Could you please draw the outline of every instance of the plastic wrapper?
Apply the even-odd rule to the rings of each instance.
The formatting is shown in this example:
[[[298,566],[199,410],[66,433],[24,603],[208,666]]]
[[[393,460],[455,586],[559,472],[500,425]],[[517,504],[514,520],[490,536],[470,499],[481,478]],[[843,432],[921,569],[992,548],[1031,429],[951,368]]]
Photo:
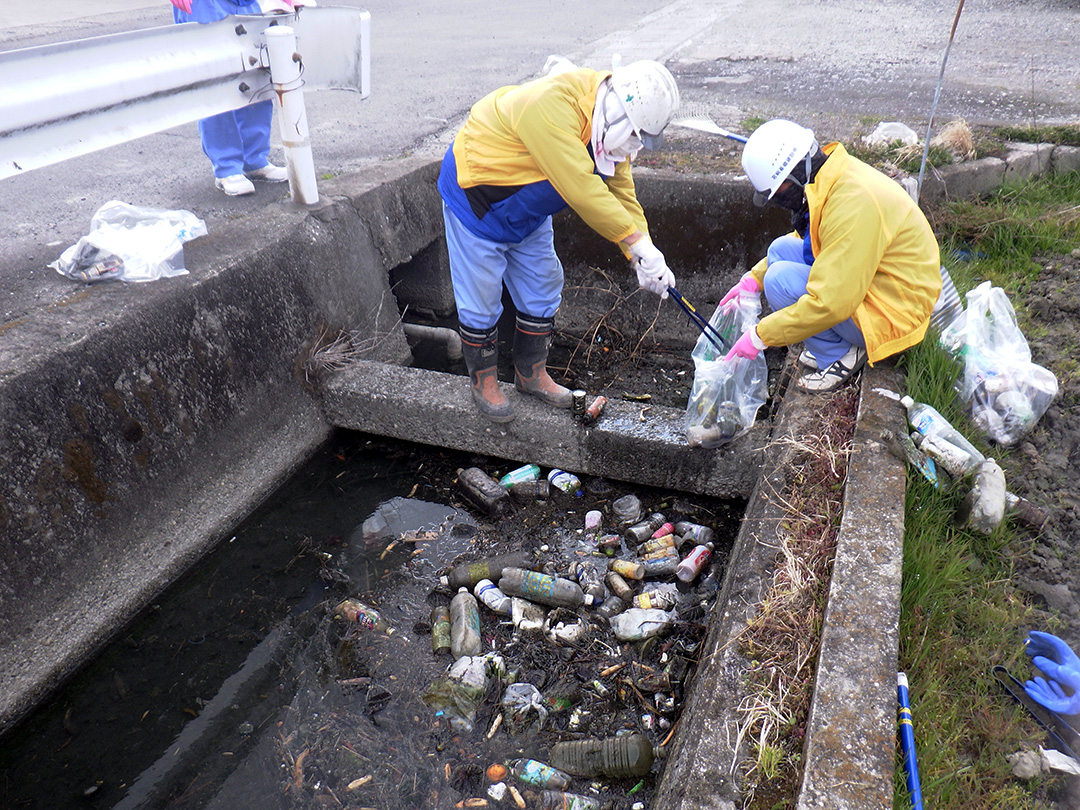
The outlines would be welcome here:
[[[507,686],[503,694],[501,702],[505,721],[508,729],[515,733],[525,730],[535,719],[538,723],[538,728],[543,728],[548,716],[548,709],[540,692],[532,683],[518,682]]]
[[[725,305],[717,307],[709,322],[716,331],[700,335],[692,352],[695,368],[695,374],[684,421],[685,435],[690,446],[709,449],[721,446],[746,433],[754,423],[758,409],[767,399],[767,365],[763,352],[753,359],[733,358],[729,361],[723,358],[741,335],[757,323],[761,311],[760,294],[740,294]],[[719,349],[710,338],[709,334],[721,344]]]
[[[1059,390],[1054,373],[1032,361],[1028,343],[1018,326],[1013,308],[1005,292],[987,281],[967,294],[967,307],[941,332],[941,345],[963,362],[964,372],[959,384],[959,395],[968,408],[974,424],[994,442],[1007,446],[1014,445],[1031,430],[1050,405]]]
[[[453,663],[445,676],[438,679],[429,686],[421,698],[425,703],[447,718],[452,728],[459,731],[472,731],[476,712],[494,678],[505,674],[501,657],[489,653],[482,656],[464,656]]]
[[[113,200],[102,205],[92,218],[89,233],[65,250],[58,259],[48,265],[64,276],[89,283],[111,280],[144,282],[188,273],[184,265],[183,244],[187,241],[207,234],[206,223],[189,211],[144,208]]]

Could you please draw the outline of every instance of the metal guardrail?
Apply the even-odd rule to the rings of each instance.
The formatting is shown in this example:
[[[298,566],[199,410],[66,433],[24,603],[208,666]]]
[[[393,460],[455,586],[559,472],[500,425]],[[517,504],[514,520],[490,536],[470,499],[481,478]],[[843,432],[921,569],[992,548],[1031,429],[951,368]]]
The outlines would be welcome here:
[[[292,148],[309,149],[302,105],[302,89],[341,88],[369,95],[370,55],[370,13],[357,9],[338,7],[307,7],[288,14],[230,17],[214,23],[172,25],[0,53],[0,179],[18,174],[275,96],[288,115],[281,123],[295,201],[299,184],[314,187],[313,168],[309,182],[294,184],[295,170]],[[279,52],[275,69],[273,51]]]

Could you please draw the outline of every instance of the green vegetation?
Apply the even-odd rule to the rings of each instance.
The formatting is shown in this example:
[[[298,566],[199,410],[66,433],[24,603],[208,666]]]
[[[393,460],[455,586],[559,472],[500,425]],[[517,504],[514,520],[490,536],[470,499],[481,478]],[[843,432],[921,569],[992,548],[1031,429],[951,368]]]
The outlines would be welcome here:
[[[994,128],[993,132],[995,136],[1004,140],[1034,143],[1049,143],[1065,145],[1080,146],[1080,125],[1073,124],[1069,125],[1031,127],[1002,126]]]
[[[1050,807],[1047,792],[1053,781],[1042,777],[1024,783],[1011,776],[1005,756],[1044,736],[1026,714],[1008,698],[991,677],[989,668],[999,663],[1023,679],[1031,671],[1022,650],[1027,630],[1032,626],[1031,608],[1013,585],[1013,561],[1031,550],[1031,538],[1007,520],[988,537],[948,525],[963,492],[956,489],[936,490],[919,475],[909,475],[906,506],[899,665],[909,676],[924,805],[939,810],[1037,809]],[[1041,268],[1032,258],[1040,253],[1069,253],[1080,241],[1080,174],[1048,177],[1022,186],[1009,187],[986,201],[954,203],[930,212],[955,283],[961,294],[986,278],[1008,291],[1023,322],[1023,292]],[[952,389],[961,368],[931,339],[902,356],[910,396],[933,405],[969,437],[980,438],[961,412]],[[898,751],[895,808],[910,808]],[[1009,452],[994,447],[994,454],[1008,471]]]

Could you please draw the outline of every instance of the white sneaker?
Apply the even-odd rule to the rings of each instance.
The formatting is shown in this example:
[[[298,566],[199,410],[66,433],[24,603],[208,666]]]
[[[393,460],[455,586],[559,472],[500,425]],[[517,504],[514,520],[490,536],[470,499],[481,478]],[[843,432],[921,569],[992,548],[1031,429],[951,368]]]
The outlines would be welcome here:
[[[245,172],[246,177],[252,180],[275,183],[280,182],[285,182],[288,178],[288,172],[286,168],[269,163],[267,165],[257,170]]]
[[[804,349],[800,354],[798,358],[798,364],[803,366],[812,370],[818,370],[818,364],[816,359],[809,351]]]
[[[241,174],[237,174],[221,178],[215,178],[215,186],[229,196],[239,196],[253,194],[255,191],[254,185],[248,178]]]
[[[845,384],[854,377],[867,361],[867,354],[864,348],[853,345],[844,356],[826,368],[810,372],[797,380],[796,385],[804,391],[820,393],[832,392]]]

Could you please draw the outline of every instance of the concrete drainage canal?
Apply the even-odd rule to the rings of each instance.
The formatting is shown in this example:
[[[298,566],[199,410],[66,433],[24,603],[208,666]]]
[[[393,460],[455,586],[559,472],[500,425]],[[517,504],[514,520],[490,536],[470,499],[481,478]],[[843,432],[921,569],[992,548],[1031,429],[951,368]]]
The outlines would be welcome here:
[[[297,449],[285,483],[251,485],[243,518],[206,535],[196,565],[161,564],[152,574],[174,582],[116,610],[124,619],[100,630],[95,656],[58,655],[65,682],[6,731],[0,756],[2,804],[9,807],[254,807],[442,808],[463,807],[733,807],[738,795],[731,722],[739,696],[738,650],[730,643],[772,575],[771,536],[784,516],[774,500],[792,456],[776,437],[796,436],[819,416],[785,393],[786,354],[770,354],[771,397],[749,434],[716,451],[689,449],[680,422],[694,370],[689,354],[697,332],[676,307],[639,292],[616,253],[568,215],[555,224],[568,281],[551,366],[560,379],[609,400],[603,417],[587,430],[565,413],[516,397],[517,419],[497,428],[474,413],[452,342],[453,305],[439,231],[395,229],[397,217],[437,214],[433,166],[421,166],[374,187],[339,178],[332,207],[297,218],[317,241],[360,231],[363,244],[341,253],[375,270],[332,276],[338,287],[299,297],[283,320],[300,348],[274,384],[248,386],[249,408],[266,409],[266,391],[280,385],[281,403],[314,402],[326,428],[317,450]],[[640,196],[686,296],[707,311],[785,223],[759,219],[739,182],[642,172]],[[891,703],[864,693],[879,736],[865,742],[877,755],[846,754],[869,778],[847,782],[873,801],[891,795]],[[436,621],[462,583],[472,590],[485,573],[491,587],[480,596],[476,644],[454,662]],[[318,249],[283,250],[293,274],[327,282]],[[98,563],[51,575],[54,590],[109,576],[108,549]],[[674,564],[705,546],[713,546],[700,572],[677,578]],[[263,251],[237,275],[277,278]],[[898,480],[902,499],[903,466],[881,459],[873,477]],[[540,480],[509,491],[490,480],[512,472]],[[888,542],[875,539],[876,565],[899,566]],[[896,525],[896,505],[876,502],[873,517]],[[350,288],[376,278],[382,304]],[[553,468],[574,474],[564,488],[544,485]],[[852,734],[825,708],[813,710],[840,735]],[[824,782],[801,792],[807,807],[830,790]],[[511,566],[461,570],[511,553]],[[45,616],[49,601],[36,596],[29,604]],[[887,672],[890,633],[879,637]],[[454,621],[454,649],[466,626]],[[887,369],[875,382],[896,387]],[[195,487],[196,473],[176,480]]]

